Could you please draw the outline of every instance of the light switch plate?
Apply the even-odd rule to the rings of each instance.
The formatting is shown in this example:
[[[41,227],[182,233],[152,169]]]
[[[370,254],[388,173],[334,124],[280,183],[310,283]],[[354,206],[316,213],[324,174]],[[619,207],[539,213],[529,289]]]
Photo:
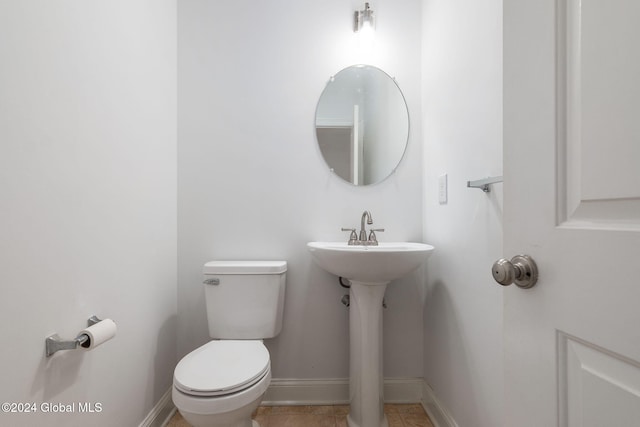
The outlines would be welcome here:
[[[438,199],[440,204],[447,204],[448,200],[447,178],[447,174],[445,174],[438,177]]]

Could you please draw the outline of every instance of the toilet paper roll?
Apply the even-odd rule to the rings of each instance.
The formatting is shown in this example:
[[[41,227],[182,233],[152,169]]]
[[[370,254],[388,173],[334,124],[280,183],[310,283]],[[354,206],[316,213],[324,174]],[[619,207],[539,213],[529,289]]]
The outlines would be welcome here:
[[[81,331],[79,335],[85,334],[90,338],[84,343],[81,346],[87,350],[91,350],[94,348],[111,339],[115,336],[117,329],[115,322],[110,319],[105,319]]]

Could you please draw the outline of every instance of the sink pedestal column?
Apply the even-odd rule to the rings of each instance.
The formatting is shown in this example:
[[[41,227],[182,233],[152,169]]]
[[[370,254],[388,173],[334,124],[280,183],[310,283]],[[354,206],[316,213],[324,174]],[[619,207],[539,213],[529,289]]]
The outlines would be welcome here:
[[[382,325],[383,309],[382,305],[386,287],[389,282],[373,283],[365,283],[351,280],[350,300],[350,412],[347,419],[349,427],[389,427],[384,413],[383,380]]]

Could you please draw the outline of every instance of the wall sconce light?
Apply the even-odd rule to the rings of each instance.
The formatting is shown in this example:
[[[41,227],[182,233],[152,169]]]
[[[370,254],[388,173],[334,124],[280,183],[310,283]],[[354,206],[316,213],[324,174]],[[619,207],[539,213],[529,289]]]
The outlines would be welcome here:
[[[354,32],[373,32],[375,27],[374,18],[374,12],[370,9],[370,5],[366,1],[364,10],[354,12]]]

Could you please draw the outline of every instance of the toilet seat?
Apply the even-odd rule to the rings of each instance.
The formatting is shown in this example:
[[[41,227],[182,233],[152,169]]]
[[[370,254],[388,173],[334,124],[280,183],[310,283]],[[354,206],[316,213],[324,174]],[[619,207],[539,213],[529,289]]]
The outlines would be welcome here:
[[[198,348],[187,355],[179,362],[174,371],[174,386],[180,391],[186,394],[195,396],[208,397],[222,396],[236,393],[249,388],[261,380],[270,371],[270,360],[268,351],[261,340],[216,340],[208,343]]]

